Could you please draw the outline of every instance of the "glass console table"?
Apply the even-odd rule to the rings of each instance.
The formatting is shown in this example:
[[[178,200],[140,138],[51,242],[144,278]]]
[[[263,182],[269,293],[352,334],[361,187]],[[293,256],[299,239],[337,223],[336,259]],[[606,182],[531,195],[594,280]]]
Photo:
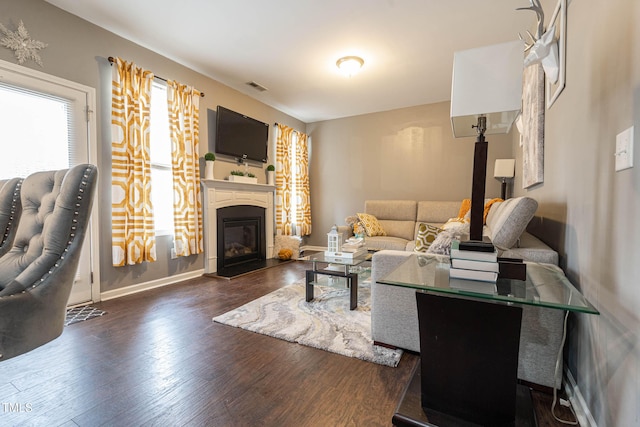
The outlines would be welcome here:
[[[451,287],[449,283],[449,257],[414,254],[378,283],[416,289],[421,355],[420,364],[393,419],[394,425],[422,426],[441,425],[501,425],[535,425],[528,389],[525,393],[517,382],[518,353],[523,304],[589,314],[600,314],[569,281],[556,265],[526,262],[527,280],[499,279],[493,291],[474,287],[472,281],[464,289]]]

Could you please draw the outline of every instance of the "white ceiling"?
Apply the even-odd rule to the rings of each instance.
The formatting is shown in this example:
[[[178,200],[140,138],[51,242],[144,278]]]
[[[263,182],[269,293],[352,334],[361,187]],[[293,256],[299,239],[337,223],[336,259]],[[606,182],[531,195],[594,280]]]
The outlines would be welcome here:
[[[45,0],[56,6],[223,83],[307,123],[317,121],[449,100],[453,52],[460,50],[513,40],[535,24],[535,14],[530,11],[515,11],[517,7],[529,7],[528,0],[170,0]],[[366,63],[360,73],[350,78],[340,75],[335,64],[337,59],[346,55],[360,55]],[[245,84],[251,80],[269,89],[263,93]]]

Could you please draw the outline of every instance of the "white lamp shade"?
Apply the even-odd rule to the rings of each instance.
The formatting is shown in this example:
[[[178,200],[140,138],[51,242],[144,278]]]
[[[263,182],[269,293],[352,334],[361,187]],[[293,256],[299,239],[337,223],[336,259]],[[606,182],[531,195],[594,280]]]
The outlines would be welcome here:
[[[513,178],[515,174],[515,159],[496,159],[494,171],[494,178]]]
[[[454,56],[451,101],[451,120],[454,137],[476,136],[477,132],[472,126],[477,125],[479,115],[484,115],[487,119],[485,134],[508,133],[521,108],[523,67],[524,59],[524,43],[521,39],[515,41],[456,52]]]

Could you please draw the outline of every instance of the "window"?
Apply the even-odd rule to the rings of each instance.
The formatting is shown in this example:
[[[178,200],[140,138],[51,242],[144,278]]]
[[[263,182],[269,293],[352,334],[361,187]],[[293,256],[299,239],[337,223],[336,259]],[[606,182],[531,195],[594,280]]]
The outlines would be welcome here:
[[[171,143],[169,131],[167,96],[166,84],[155,81],[152,85],[150,124],[150,153],[152,198],[156,235],[174,235],[173,210],[173,185],[171,151]]]
[[[65,169],[74,163],[70,157],[70,150],[74,145],[73,107],[72,101],[43,93],[0,83],[0,138],[7,148],[12,147],[10,156],[3,156],[3,160],[0,164],[0,179],[6,179],[14,177],[25,177],[35,171]]]

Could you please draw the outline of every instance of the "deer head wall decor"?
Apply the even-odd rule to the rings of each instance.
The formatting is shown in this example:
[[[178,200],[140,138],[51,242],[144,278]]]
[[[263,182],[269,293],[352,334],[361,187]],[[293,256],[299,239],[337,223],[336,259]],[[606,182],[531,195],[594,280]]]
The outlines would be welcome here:
[[[544,13],[541,5],[540,0],[530,0],[531,7],[519,8],[515,10],[533,10],[537,16],[537,29],[535,38],[528,30],[530,42],[525,41],[525,52],[529,52],[525,58],[524,65],[526,67],[534,64],[541,63],[543,67],[545,74],[552,83],[557,83],[559,71],[558,50],[558,44],[555,35],[555,26],[551,26],[545,33],[544,28]],[[519,34],[520,39],[524,38]]]

